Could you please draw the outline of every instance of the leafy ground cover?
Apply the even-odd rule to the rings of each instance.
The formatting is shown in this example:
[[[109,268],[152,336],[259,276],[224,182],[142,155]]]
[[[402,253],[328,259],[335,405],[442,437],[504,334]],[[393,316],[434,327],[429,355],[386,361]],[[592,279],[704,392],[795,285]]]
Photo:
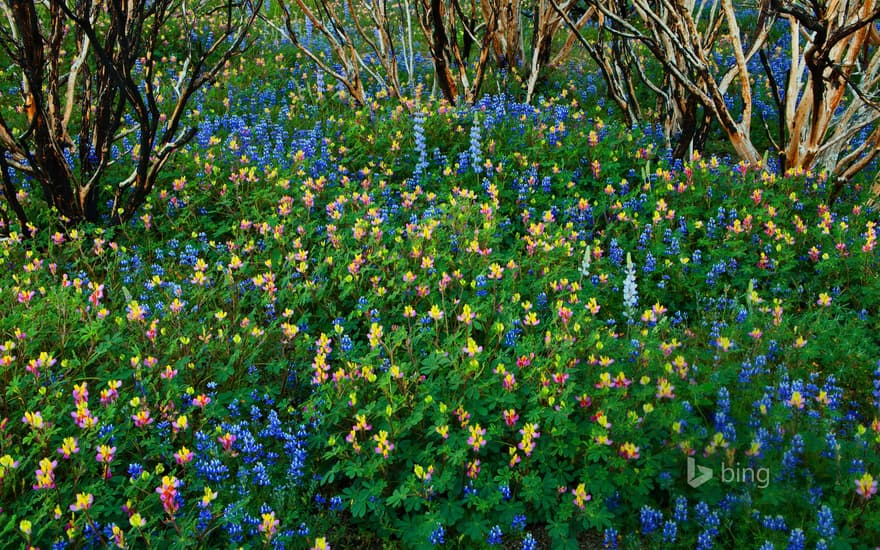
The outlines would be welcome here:
[[[654,130],[622,128],[596,97],[591,75],[574,72],[532,107],[500,94],[463,109],[429,99],[423,89],[400,101],[380,96],[359,111],[342,107],[333,86],[298,66],[290,51],[268,51],[229,68],[226,82],[196,98],[201,132],[135,223],[110,230],[87,228],[2,242],[0,356],[3,396],[0,411],[0,538],[43,547],[206,547],[523,546],[660,547],[849,548],[880,540],[876,479],[880,474],[877,218],[857,183],[834,205],[827,204],[824,174],[776,174],[699,152],[686,164],[669,160]]]

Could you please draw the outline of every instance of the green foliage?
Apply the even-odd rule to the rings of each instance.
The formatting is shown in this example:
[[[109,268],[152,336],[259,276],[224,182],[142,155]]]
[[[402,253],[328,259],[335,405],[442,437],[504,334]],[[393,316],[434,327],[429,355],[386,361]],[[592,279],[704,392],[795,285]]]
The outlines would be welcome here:
[[[110,544],[203,547],[262,544],[423,547],[440,540],[463,549],[484,545],[497,524],[506,543],[525,541],[527,531],[553,547],[574,548],[607,536],[624,547],[695,546],[706,533],[722,548],[767,540],[781,546],[800,528],[811,546],[824,536],[832,547],[858,546],[880,538],[877,497],[855,492],[864,473],[879,477],[876,381],[878,299],[875,218],[856,184],[839,204],[824,205],[824,179],[811,174],[785,179],[709,157],[675,165],[643,133],[612,122],[583,87],[571,82],[534,108],[496,97],[470,110],[425,100],[378,98],[369,106],[353,111],[313,81],[286,49],[268,54],[229,68],[228,83],[199,97],[201,122],[212,131],[196,138],[137,220],[109,231],[91,227],[2,244],[0,343],[1,537],[26,543]],[[724,482],[721,471],[735,466],[769,471],[768,484]],[[696,488],[687,484],[687,458],[714,470],[715,478]],[[647,508],[678,525],[674,543],[643,519]],[[411,108],[423,112],[427,167],[417,178],[420,141]],[[832,511],[836,537],[819,530],[817,512],[825,504]],[[38,489],[42,460],[54,461],[54,486]],[[637,297],[627,280],[626,257],[633,260]],[[785,530],[768,528],[765,517],[784,516]],[[673,519],[683,497],[688,519]],[[62,452],[74,437],[79,452]]]

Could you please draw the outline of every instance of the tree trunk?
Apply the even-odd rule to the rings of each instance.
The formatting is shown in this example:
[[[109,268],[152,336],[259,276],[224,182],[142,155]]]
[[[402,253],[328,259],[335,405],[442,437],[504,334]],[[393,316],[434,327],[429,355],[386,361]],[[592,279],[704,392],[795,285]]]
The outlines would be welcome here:
[[[449,42],[444,26],[441,0],[431,0],[431,9],[432,37],[433,42],[431,48],[435,69],[436,77],[443,95],[450,103],[455,104],[457,93],[455,81],[448,63]]]

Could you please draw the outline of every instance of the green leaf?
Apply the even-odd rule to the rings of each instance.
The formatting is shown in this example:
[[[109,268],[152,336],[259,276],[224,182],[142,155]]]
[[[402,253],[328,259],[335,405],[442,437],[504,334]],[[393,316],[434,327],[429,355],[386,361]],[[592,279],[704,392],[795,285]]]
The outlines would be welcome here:
[[[393,493],[385,500],[387,504],[392,507],[398,507],[406,499],[409,492],[405,486],[402,485],[397,487]]]
[[[489,521],[478,516],[471,516],[472,518],[465,522],[460,531],[469,538],[473,542],[481,542],[488,533],[490,529]]]
[[[440,515],[444,524],[449,525],[455,524],[457,522],[464,516],[465,511],[461,503],[455,500],[448,499],[440,502],[439,507]]]

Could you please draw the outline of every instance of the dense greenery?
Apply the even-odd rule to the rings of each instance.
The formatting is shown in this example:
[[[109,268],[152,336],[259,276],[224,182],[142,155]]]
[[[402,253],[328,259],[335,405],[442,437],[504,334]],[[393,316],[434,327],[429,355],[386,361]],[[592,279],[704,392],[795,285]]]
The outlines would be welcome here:
[[[471,107],[452,107],[417,87],[401,100],[376,94],[368,106],[350,109],[335,83],[316,73],[290,47],[266,43],[228,67],[221,83],[196,95],[190,115],[200,128],[134,222],[109,229],[82,226],[63,233],[44,228],[28,241],[16,233],[2,243],[0,342],[0,539],[12,545],[217,547],[266,545],[300,547],[551,545],[555,547],[864,547],[880,538],[877,480],[880,475],[880,320],[876,215],[858,181],[834,204],[827,204],[826,174],[794,173],[782,176],[705,152],[685,162],[672,160],[652,127],[626,129],[596,94],[596,76],[580,64],[547,85],[534,107],[502,94],[487,96]],[[688,484],[688,457],[715,473],[707,482]]]

